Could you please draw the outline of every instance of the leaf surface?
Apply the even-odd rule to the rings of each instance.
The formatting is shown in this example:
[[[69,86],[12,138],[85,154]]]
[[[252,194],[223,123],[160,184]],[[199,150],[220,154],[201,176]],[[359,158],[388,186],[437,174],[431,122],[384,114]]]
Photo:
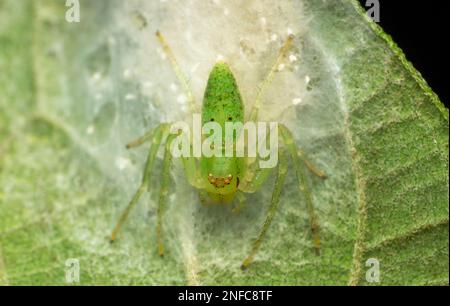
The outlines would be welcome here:
[[[196,1],[171,2],[147,1],[81,1],[81,23],[67,23],[64,18],[67,9],[61,1],[0,0],[0,284],[66,284],[67,259],[79,259],[81,284],[310,285],[392,285],[448,284],[448,112],[391,39],[352,1],[278,1],[274,8],[272,1],[229,1],[226,5]],[[238,269],[264,219],[274,181],[271,177],[260,191],[249,196],[247,205],[240,215],[233,215],[229,206],[201,207],[196,191],[185,182],[180,164],[176,162],[172,168],[170,197],[164,222],[166,254],[163,260],[157,256],[155,230],[161,155],[152,179],[152,189],[134,210],[115,244],[109,245],[108,234],[138,186],[148,148],[126,151],[124,145],[159,124],[189,118],[182,91],[154,36],[155,30],[161,30],[173,48],[183,70],[187,73],[197,101],[201,100],[208,73],[217,58],[224,57],[231,64],[248,110],[255,97],[255,90],[274,60],[278,49],[288,33],[295,32],[297,39],[283,70],[276,74],[261,111],[264,120],[280,120],[292,130],[299,145],[329,177],[325,182],[310,175],[309,182],[322,228],[322,255],[313,254],[305,203],[298,192],[294,173],[289,172],[279,210],[253,265],[246,272]],[[366,282],[367,260],[373,258],[380,262],[380,283]]]

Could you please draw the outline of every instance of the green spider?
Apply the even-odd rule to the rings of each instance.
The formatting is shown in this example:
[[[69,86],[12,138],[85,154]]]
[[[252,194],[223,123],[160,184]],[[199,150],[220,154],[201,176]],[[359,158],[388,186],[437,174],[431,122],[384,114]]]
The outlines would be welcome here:
[[[201,156],[200,158],[190,157],[181,157],[188,182],[195,188],[199,190],[199,195],[202,205],[209,199],[214,203],[230,203],[236,198],[238,203],[234,207],[233,212],[238,212],[245,204],[245,193],[253,193],[259,190],[273,170],[269,168],[260,168],[257,162],[253,159],[242,157],[209,157]],[[298,150],[291,132],[284,125],[280,124],[279,129],[281,143],[285,146],[278,146],[278,168],[270,206],[269,206],[264,224],[248,255],[242,263],[241,268],[245,269],[250,265],[261,244],[277,210],[280,196],[288,168],[288,155],[292,159],[297,177],[299,190],[304,196],[308,211],[314,247],[318,255],[320,248],[319,223],[314,208],[309,190],[306,185],[306,174],[304,170],[304,165],[313,173],[322,178],[326,178],[325,174],[312,165],[301,150]],[[157,234],[158,252],[161,257],[164,253],[164,249],[162,237],[162,219],[167,199],[170,178],[169,174],[172,157],[170,147],[177,135],[169,134],[170,124],[163,123],[140,138],[127,145],[127,149],[137,147],[148,141],[152,141],[141,184],[126,209],[122,214],[111,235],[111,242],[115,241],[120,228],[144,192],[150,189],[149,181],[158,150],[161,144],[165,144],[165,150],[157,215]],[[237,84],[229,66],[223,62],[217,62],[211,71],[206,88],[202,108],[202,123],[214,121],[220,124],[223,129],[226,122],[244,122],[245,118],[244,107]],[[265,92],[280,64],[283,60],[295,36],[290,35],[280,50],[277,60],[260,87],[254,104],[247,121],[257,122],[258,117],[258,111]],[[181,71],[169,46],[159,31],[156,35],[164,50],[187,96],[192,114],[195,109],[195,102],[186,77]]]

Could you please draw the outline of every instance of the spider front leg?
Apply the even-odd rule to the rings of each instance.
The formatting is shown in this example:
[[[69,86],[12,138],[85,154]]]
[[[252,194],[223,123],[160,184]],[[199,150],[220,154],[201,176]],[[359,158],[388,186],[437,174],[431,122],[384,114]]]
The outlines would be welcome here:
[[[140,187],[138,189],[130,202],[126,208],[123,212],[112,232],[110,240],[112,242],[114,242],[120,229],[123,224],[127,219],[130,212],[135,206],[144,192],[149,189],[149,182],[153,167],[159,147],[166,137],[168,132],[169,124],[161,124],[153,130],[148,133],[142,137],[134,141],[127,145],[127,148],[133,148],[138,146],[152,139],[152,144],[148,155],[147,160]]]
[[[279,160],[277,176],[274,189],[272,195],[271,203],[267,212],[266,218],[262,228],[256,240],[253,244],[249,255],[246,257],[241,266],[242,269],[246,269],[250,265],[262,242],[277,210],[278,209],[280,196],[285,179],[288,167],[287,162],[286,152],[283,150],[279,150]],[[261,173],[265,178],[269,174],[271,169],[261,169]],[[258,180],[257,185],[262,184],[263,180]]]
[[[298,181],[299,181],[299,190],[304,196],[308,211],[309,219],[313,240],[314,248],[317,254],[320,254],[321,239],[320,238],[320,228],[319,223],[314,207],[312,200],[311,194],[307,186],[306,179],[306,175],[304,171],[305,166],[313,173],[322,178],[326,178],[326,175],[321,171],[317,170],[317,168],[310,163],[305,157],[304,153],[298,151],[295,143],[292,134],[286,126],[280,124],[280,128],[282,139],[286,146],[293,161]]]
[[[158,207],[157,212],[157,232],[158,252],[160,256],[164,256],[164,248],[162,238],[162,222],[164,211],[167,201],[167,197],[169,189],[170,181],[170,167],[172,160],[172,155],[170,146],[173,141],[178,135],[170,134],[168,137],[166,144],[163,165],[160,194]]]

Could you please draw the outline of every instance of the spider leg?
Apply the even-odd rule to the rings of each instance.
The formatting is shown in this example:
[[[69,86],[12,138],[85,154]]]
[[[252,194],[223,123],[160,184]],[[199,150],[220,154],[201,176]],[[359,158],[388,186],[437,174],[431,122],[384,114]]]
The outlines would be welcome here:
[[[257,238],[253,244],[252,248],[248,256],[246,257],[241,266],[242,269],[246,269],[250,265],[262,242],[279,206],[279,202],[280,196],[286,175],[288,169],[287,164],[287,158],[286,154],[284,150],[280,150],[279,159],[278,171],[274,189],[272,195],[271,203],[269,207],[267,212],[265,221],[261,230]]]
[[[163,35],[157,30],[156,35],[159,41],[163,48],[164,52],[169,60],[172,67],[177,77],[185,92],[190,108],[191,113],[196,113],[196,104],[194,96],[191,89],[187,78],[180,68],[176,59],[170,47],[166,41]]]
[[[167,204],[167,197],[170,184],[170,166],[173,158],[171,152],[170,146],[172,142],[177,136],[172,134],[169,135],[166,143],[163,164],[161,183],[161,187],[160,191],[158,207],[157,212],[157,232],[158,252],[160,256],[164,256],[164,249],[162,237],[162,221],[166,204]]]
[[[163,142],[166,137],[168,129],[168,124],[161,124],[153,130],[137,140],[131,143],[128,147],[135,147],[139,145],[152,138],[152,144],[148,156],[141,184],[130,202],[126,208],[123,212],[112,232],[110,240],[112,242],[114,242],[121,227],[128,217],[128,216],[131,211],[135,206],[144,192],[149,189],[149,180],[160,144]]]
[[[153,136],[155,132],[155,129],[153,129],[151,130],[141,137],[131,142],[126,145],[126,148],[129,149],[135,148],[140,146],[151,139]]]
[[[183,165],[183,167],[186,178],[190,185],[197,189],[203,189],[204,185],[201,178],[198,162],[196,158],[194,157],[181,157]]]
[[[247,165],[246,169],[245,174],[242,178],[238,189],[246,193],[253,193],[259,190],[268,177],[272,172],[272,168],[265,167],[261,167],[260,163],[261,157],[259,156],[254,159],[247,159]],[[269,142],[270,135],[266,133],[266,144],[268,140]],[[257,145],[261,146],[264,144],[259,144]],[[278,128],[275,132],[278,133]]]
[[[259,190],[262,184],[265,182],[272,171],[272,168],[260,168],[258,165],[258,160],[257,162],[252,163],[246,171],[245,175],[242,179],[239,186],[239,190],[246,193],[253,193]]]
[[[288,50],[294,39],[294,35],[292,33],[286,40],[280,50],[277,58],[271,69],[266,77],[262,83],[259,87],[257,94],[256,99],[252,107],[250,114],[249,121],[257,121],[258,115],[259,110],[261,106],[261,102],[266,92],[268,87],[271,83],[275,74],[283,60]]]
[[[291,132],[284,125],[280,125],[280,129],[282,138],[293,161],[298,181],[299,181],[299,190],[304,196],[307,208],[312,235],[313,238],[314,248],[317,254],[321,253],[320,252],[320,247],[321,243],[319,230],[320,230],[319,222],[316,214],[312,200],[311,194],[307,186],[306,179],[306,175],[304,171],[304,165],[302,164],[308,165],[308,162],[305,162],[305,159],[298,155],[298,151]]]

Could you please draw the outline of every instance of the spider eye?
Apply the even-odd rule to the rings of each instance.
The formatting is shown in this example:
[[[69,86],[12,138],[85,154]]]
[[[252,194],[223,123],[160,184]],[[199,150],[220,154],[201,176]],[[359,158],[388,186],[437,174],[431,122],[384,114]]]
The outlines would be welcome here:
[[[211,118],[210,121],[213,122],[215,121],[214,118]]]
[[[234,119],[232,117],[228,117],[228,120],[231,121]]]

